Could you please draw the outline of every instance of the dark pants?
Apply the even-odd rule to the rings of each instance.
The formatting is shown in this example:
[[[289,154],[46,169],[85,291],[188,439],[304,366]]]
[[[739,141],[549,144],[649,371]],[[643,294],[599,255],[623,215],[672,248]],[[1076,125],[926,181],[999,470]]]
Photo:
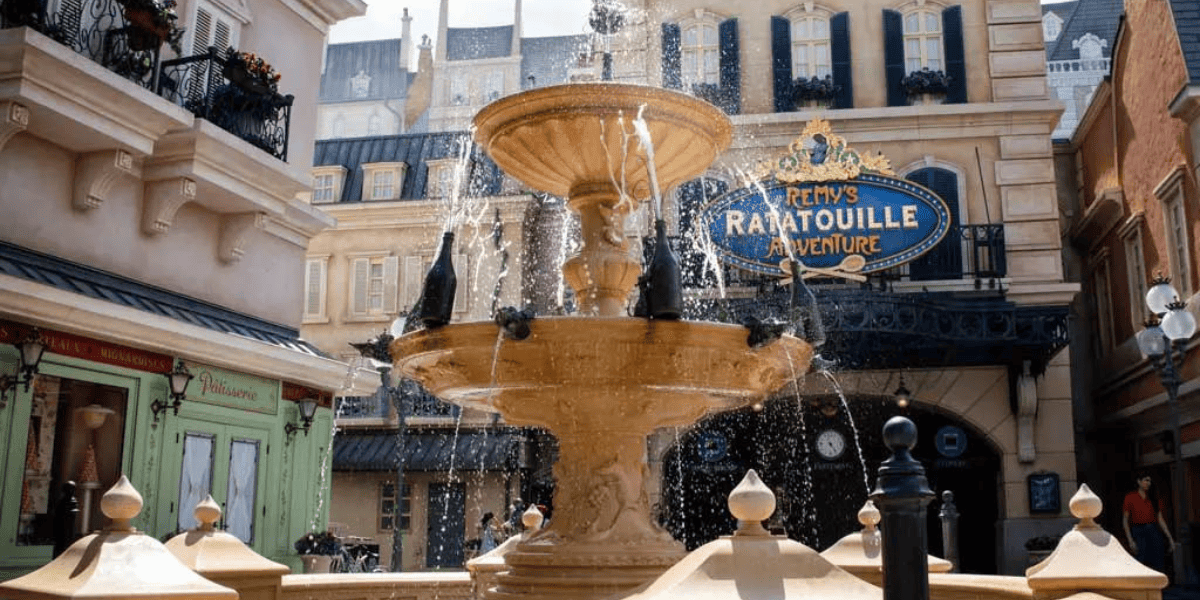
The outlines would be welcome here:
[[[1153,569],[1161,572],[1165,571],[1165,540],[1159,528],[1157,523],[1147,523],[1145,524],[1131,524],[1131,533],[1134,541],[1137,546],[1136,559],[1143,564]]]

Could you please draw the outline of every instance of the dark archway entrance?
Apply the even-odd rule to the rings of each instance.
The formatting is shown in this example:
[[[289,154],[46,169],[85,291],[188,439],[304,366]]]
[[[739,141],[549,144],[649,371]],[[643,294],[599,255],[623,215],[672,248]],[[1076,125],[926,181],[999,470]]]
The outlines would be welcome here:
[[[679,438],[663,457],[663,494],[657,510],[660,522],[690,550],[734,530],[735,524],[727,510],[726,497],[750,467],[756,469],[766,484],[776,491],[778,510],[767,526],[820,551],[859,528],[856,514],[868,497],[858,450],[861,446],[869,484],[873,488],[878,467],[887,454],[881,439],[881,428],[888,418],[903,413],[917,424],[920,438],[912,454],[924,464],[931,488],[939,495],[929,509],[929,552],[942,556],[939,512],[941,491],[952,490],[961,515],[959,524],[961,571],[976,573],[996,573],[996,530],[999,514],[1001,456],[996,448],[959,418],[914,404],[902,410],[889,398],[855,398],[848,401],[855,428],[836,397],[807,398],[802,412],[793,398],[770,400],[759,410],[746,408],[710,416]],[[856,426],[859,442],[856,446],[853,433]]]

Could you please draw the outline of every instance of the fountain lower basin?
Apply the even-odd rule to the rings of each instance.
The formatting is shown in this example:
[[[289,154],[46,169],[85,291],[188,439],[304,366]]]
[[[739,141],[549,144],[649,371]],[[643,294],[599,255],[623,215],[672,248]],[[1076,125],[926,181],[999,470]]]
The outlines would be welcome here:
[[[488,322],[455,325],[412,333],[393,341],[392,350],[399,372],[422,383],[433,395],[458,405],[502,414],[509,424],[545,426],[556,431],[613,429],[644,434],[662,426],[691,423],[708,411],[741,406],[761,399],[806,371],[813,352],[810,345],[789,335],[758,350],[746,345],[747,329],[729,324],[599,317],[537,318],[531,325],[531,335],[522,341],[500,339],[497,327]]]

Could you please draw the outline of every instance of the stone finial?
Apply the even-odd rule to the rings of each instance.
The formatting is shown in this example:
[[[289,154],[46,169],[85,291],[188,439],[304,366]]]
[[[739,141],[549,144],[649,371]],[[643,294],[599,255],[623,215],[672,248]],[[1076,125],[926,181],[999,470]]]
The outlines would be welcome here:
[[[133,487],[125,475],[122,475],[116,484],[101,497],[100,507],[103,514],[113,521],[107,530],[114,531],[135,531],[129,522],[139,514],[143,506],[143,499],[139,492]]]
[[[881,514],[872,500],[867,500],[864,505],[857,514],[860,524],[864,526],[863,533],[870,533],[875,531],[877,526],[881,519]]]
[[[531,504],[527,510],[522,513],[522,523],[524,524],[526,531],[533,532],[540,529],[544,521],[544,516],[535,504]]]
[[[765,519],[769,518],[776,508],[776,499],[774,494],[761,480],[752,468],[730,494],[728,500],[728,507],[733,516],[739,520],[739,526],[735,535],[770,535],[760,523]]]
[[[1077,528],[1095,528],[1099,527],[1094,520],[1102,511],[1103,504],[1100,498],[1092,492],[1085,482],[1071,498],[1069,505],[1071,513],[1080,520]]]
[[[215,523],[220,519],[222,512],[220,507],[210,494],[197,504],[194,510],[194,515],[198,523],[197,530],[202,531],[213,531]]]

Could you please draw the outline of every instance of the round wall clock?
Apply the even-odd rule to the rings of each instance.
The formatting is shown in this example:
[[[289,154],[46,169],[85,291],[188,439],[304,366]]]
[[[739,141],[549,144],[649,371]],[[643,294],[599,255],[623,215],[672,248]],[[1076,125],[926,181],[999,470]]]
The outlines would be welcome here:
[[[841,432],[831,429],[821,431],[816,440],[816,448],[819,455],[826,460],[834,460],[842,456],[846,448],[846,440]]]
[[[726,438],[723,434],[713,431],[704,431],[698,434],[697,441],[697,452],[699,457],[706,462],[714,462],[722,460],[726,455],[728,448],[728,443]]]

